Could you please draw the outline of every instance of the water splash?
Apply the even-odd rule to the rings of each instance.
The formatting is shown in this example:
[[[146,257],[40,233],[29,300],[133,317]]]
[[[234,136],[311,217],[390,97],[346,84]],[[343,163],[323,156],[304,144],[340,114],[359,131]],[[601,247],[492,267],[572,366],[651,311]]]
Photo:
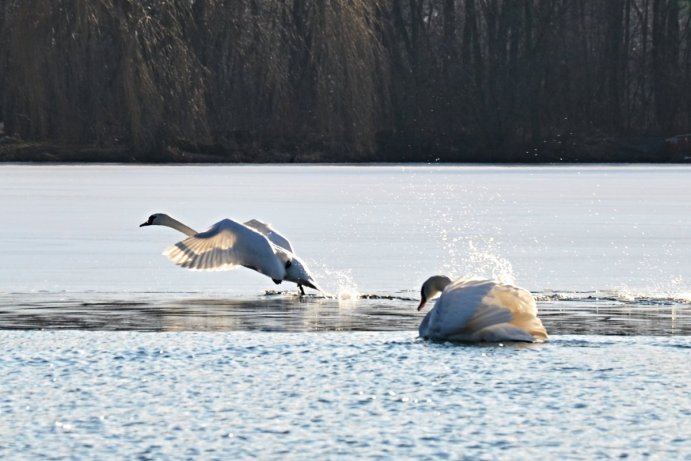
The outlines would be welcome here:
[[[480,196],[480,201],[500,204],[505,202],[504,197],[495,190],[482,184],[470,184],[446,184],[425,190],[417,200],[433,204],[432,208],[436,211],[434,219],[423,228],[429,239],[439,242],[439,266],[442,272],[454,278],[461,277],[487,278],[499,280],[504,283],[515,284],[516,279],[512,264],[508,259],[504,257],[501,243],[504,232],[490,208],[479,208],[473,204]]]
[[[481,243],[481,246],[476,245],[473,241],[468,241],[468,252],[466,257],[467,261],[466,267],[470,268],[472,274],[467,274],[474,277],[491,278],[507,284],[516,284],[516,279],[511,262],[507,259],[499,255],[498,244],[493,238],[489,239]]]
[[[681,275],[671,276],[667,281],[655,283],[651,286],[635,289],[629,287],[624,284],[619,286],[614,290],[622,300],[630,300],[630,302],[636,302],[642,300],[653,300],[666,301],[685,304],[691,304],[691,292],[688,284]]]
[[[691,293],[664,293],[660,292],[654,293],[647,291],[619,289],[600,289],[589,291],[574,291],[562,290],[556,291],[548,290],[532,293],[538,302],[569,302],[583,303],[588,305],[606,303],[612,305],[625,305],[641,307],[652,306],[658,306],[681,305],[687,304],[691,307]]]
[[[360,292],[357,285],[354,280],[350,269],[340,270],[331,269],[325,265],[321,265],[318,269],[317,274],[317,279],[321,282],[327,296],[336,299],[340,303],[356,302],[360,297]]]

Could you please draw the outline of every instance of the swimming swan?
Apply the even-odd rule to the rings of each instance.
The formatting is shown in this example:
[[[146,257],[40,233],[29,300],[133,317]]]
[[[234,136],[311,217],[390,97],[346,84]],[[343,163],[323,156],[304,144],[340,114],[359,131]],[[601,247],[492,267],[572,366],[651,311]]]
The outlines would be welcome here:
[[[447,276],[433,276],[423,283],[421,291],[421,300],[417,310],[422,309],[426,302],[438,293],[442,292],[435,305],[424,318],[419,328],[419,336],[427,339],[469,342],[486,341],[490,342],[511,341],[541,342],[548,339],[548,335],[537,314],[536,303],[531,293],[524,289],[490,280],[459,279],[453,283]]]
[[[164,250],[163,254],[176,264],[187,269],[212,271],[232,269],[240,265],[252,269],[269,277],[277,284],[285,280],[296,283],[302,295],[304,292],[303,285],[321,291],[305,264],[295,255],[289,241],[269,225],[254,219],[242,224],[229,219],[224,219],[214,224],[206,231],[199,233],[193,229],[163,213],[154,213],[140,227],[158,225],[170,227],[183,233],[189,237]]]

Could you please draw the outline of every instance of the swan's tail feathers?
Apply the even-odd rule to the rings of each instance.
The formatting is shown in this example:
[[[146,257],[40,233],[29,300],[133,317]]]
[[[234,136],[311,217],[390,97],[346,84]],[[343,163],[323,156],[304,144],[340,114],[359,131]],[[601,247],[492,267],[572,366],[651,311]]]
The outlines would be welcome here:
[[[468,322],[467,331],[472,334],[475,341],[486,341],[490,342],[507,341],[538,342],[542,342],[548,339],[547,333],[539,318],[527,312],[512,312],[505,308],[497,306],[488,306],[477,314]]]
[[[476,314],[467,324],[464,337],[469,334],[472,341],[500,342],[505,341],[536,342],[543,342],[548,340],[548,335],[540,319],[528,313],[522,312],[511,312],[506,309],[496,306],[490,306],[482,310],[481,314]]]
[[[532,342],[541,342],[548,339],[547,334],[540,320],[531,314],[523,312],[512,312],[505,308],[494,305],[489,305],[478,311],[468,322],[462,330],[449,335],[450,339],[493,342],[509,341]]]
[[[536,341],[544,341],[548,340],[548,334],[540,319],[532,314],[523,312],[525,313],[514,313],[514,318],[511,322],[511,324],[530,334]]]

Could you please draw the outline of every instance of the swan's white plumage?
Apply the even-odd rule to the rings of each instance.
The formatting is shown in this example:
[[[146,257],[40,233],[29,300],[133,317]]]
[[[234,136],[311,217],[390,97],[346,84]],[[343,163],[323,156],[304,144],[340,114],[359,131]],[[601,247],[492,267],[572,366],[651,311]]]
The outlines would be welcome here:
[[[270,241],[274,244],[292,253],[295,251],[289,241],[268,223],[265,223],[256,219],[252,219],[244,223],[244,225],[251,228],[265,236]]]
[[[548,338],[546,330],[537,316],[537,308],[534,298],[527,290],[491,280],[475,280],[461,279],[446,285],[435,305],[427,314],[420,325],[419,332],[421,337],[437,340],[462,341],[543,341]]]
[[[187,269],[209,271],[227,270],[242,266],[255,270],[270,277],[277,283],[284,280],[296,283],[304,294],[303,285],[321,291],[305,263],[292,252],[292,246],[286,238],[266,223],[253,219],[243,224],[227,219],[218,222],[205,231],[198,233],[193,229],[163,213],[155,213],[139,227],[155,225],[170,227],[183,233],[189,237],[166,249],[163,254],[176,264]]]
[[[192,270],[216,271],[233,269],[238,266],[243,266],[251,268],[276,280],[283,280],[286,274],[284,263],[286,257],[284,251],[279,258],[274,248],[263,235],[241,224],[229,219],[224,219],[213,225],[206,231],[199,233],[179,242],[165,250],[164,255],[177,265]]]

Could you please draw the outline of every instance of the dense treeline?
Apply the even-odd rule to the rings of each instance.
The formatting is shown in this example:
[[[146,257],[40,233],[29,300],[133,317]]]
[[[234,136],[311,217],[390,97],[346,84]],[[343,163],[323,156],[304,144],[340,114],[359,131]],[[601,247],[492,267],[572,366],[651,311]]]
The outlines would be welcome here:
[[[653,139],[691,131],[691,0],[92,0],[0,0],[0,117],[6,132],[22,139],[68,145],[126,149],[140,158],[168,159],[178,151],[206,152],[242,160],[426,160],[531,161],[557,158],[607,160],[612,139],[643,137]]]

